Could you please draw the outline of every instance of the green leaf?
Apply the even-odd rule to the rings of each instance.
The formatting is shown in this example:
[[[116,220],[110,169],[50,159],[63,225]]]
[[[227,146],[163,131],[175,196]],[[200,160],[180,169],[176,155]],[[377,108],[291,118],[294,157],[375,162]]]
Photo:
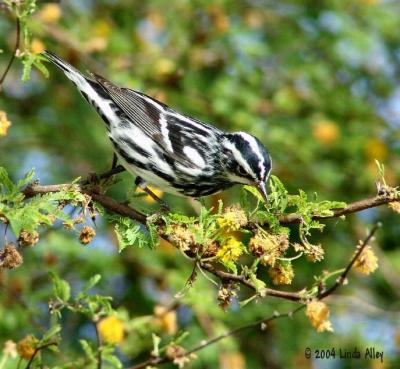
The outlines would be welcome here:
[[[82,289],[80,293],[85,293],[87,292],[92,288],[101,280],[101,275],[99,274],[97,274],[95,275],[89,279],[89,280]]]
[[[3,186],[4,186],[7,191],[8,192],[12,192],[14,188],[14,185],[9,176],[5,168],[4,167],[0,167],[0,190],[2,190]]]
[[[79,342],[86,356],[89,360],[89,362],[95,362],[97,361],[96,354],[87,340],[81,339],[80,338]]]
[[[232,261],[222,262],[221,260],[221,262],[227,269],[231,271],[236,275],[237,273],[237,268],[236,264]]]
[[[259,202],[263,203],[264,201],[264,200],[262,196],[258,190],[253,186],[248,185],[244,185],[243,188],[254,196]]]
[[[66,302],[70,299],[71,295],[71,290],[70,286],[68,282],[58,277],[54,272],[50,272],[50,275],[53,281],[53,290],[55,297],[64,302]]]
[[[153,349],[152,352],[155,357],[159,357],[159,352],[160,348],[161,338],[157,335],[153,333],[152,334]]]
[[[44,65],[40,59],[36,59],[34,62],[34,66],[47,78],[49,77],[49,72],[46,66]]]
[[[143,229],[141,225],[128,218],[117,216],[109,216],[108,219],[116,222],[114,229],[116,233],[119,244],[119,252],[129,246],[136,246],[140,248],[144,246],[148,246],[152,247],[157,241],[151,238],[153,236],[149,234]]]
[[[124,367],[123,366],[121,362],[118,358],[113,352],[115,351],[114,347],[109,348],[113,351],[110,352],[104,348],[102,357],[104,361],[105,361],[109,364],[108,368],[120,369]]]
[[[60,333],[61,329],[61,325],[57,324],[55,324],[48,330],[47,330],[42,339],[42,340],[44,343],[51,340],[53,337],[59,333]]]
[[[33,64],[35,63],[35,55],[30,53],[29,53],[24,56],[22,61],[23,63],[23,70],[21,80],[24,82],[28,81],[30,78],[30,76]]]

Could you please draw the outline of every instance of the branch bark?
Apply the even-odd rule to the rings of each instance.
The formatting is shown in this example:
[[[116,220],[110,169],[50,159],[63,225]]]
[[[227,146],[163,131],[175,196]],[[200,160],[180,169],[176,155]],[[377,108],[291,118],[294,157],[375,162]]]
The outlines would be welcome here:
[[[27,198],[42,194],[61,191],[63,189],[73,186],[82,193],[88,195],[94,201],[102,205],[107,211],[127,217],[140,223],[146,225],[147,216],[130,206],[120,202],[100,192],[98,187],[92,185],[93,179],[96,181],[106,179],[125,170],[123,167],[119,166],[103,174],[90,176],[93,178],[82,180],[78,185],[67,184],[45,185],[33,184],[27,187],[23,192]],[[217,268],[212,264],[205,262],[198,265],[203,269],[212,274],[222,281],[231,281],[239,283],[256,292],[262,297],[271,296],[292,301],[301,301],[301,295],[297,292],[289,292],[266,288],[260,291],[252,282],[242,275],[238,275],[226,272]],[[365,199],[348,204],[345,208],[334,210],[332,215],[328,217],[315,216],[313,219],[323,220],[333,218],[358,212],[367,209],[383,205],[395,201],[399,201],[399,198],[394,198],[392,194],[388,192],[374,197]],[[279,219],[282,225],[299,223],[301,220],[301,215],[296,213],[282,215]],[[169,237],[163,233],[163,224],[160,222],[160,227],[159,236],[165,240],[170,241]]]
[[[360,200],[349,204],[344,208],[334,209],[332,215],[327,217],[315,216],[312,219],[319,220],[334,218],[347,215],[365,210],[371,208],[377,207],[395,201],[399,201],[400,198],[395,198],[390,194],[385,194],[383,195],[378,195],[374,197]],[[301,215],[296,213],[292,213],[290,214],[286,214],[279,217],[279,220],[282,225],[289,224],[300,223],[301,219]]]

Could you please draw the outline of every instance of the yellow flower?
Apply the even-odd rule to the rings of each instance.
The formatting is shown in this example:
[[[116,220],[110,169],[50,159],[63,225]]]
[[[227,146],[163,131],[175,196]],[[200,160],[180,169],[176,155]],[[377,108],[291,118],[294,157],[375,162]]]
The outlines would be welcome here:
[[[182,251],[186,251],[190,249],[195,243],[194,236],[192,232],[187,228],[183,227],[179,225],[173,225],[172,228],[173,228],[172,232],[170,236],[170,240],[174,245],[175,246]]]
[[[166,58],[161,58],[156,61],[156,62],[153,69],[154,71],[155,76],[160,79],[163,79],[169,76],[174,72],[176,68],[176,64],[175,63],[172,59]]]
[[[244,245],[238,240],[234,237],[230,237],[225,240],[225,241],[221,246],[217,254],[217,257],[224,263],[232,262],[236,261],[243,252],[244,250]]]
[[[31,335],[27,335],[26,337],[21,340],[17,343],[17,351],[19,355],[23,358],[27,360],[31,359],[35,352],[36,346],[38,342],[38,341],[35,337]]]
[[[108,38],[112,31],[112,29],[110,23],[103,19],[99,19],[101,20],[97,20],[94,25],[93,30],[94,35],[100,37]]]
[[[34,38],[31,43],[30,48],[31,52],[35,54],[38,54],[44,51],[45,50],[45,46],[41,40],[36,38]]]
[[[147,186],[149,190],[151,190],[158,198],[162,198],[163,194],[164,193],[160,190],[156,188],[151,186]],[[150,195],[147,195],[144,199],[145,202],[149,204],[152,204],[157,200],[153,199]],[[139,187],[137,189],[138,192],[145,192],[144,190]]]
[[[317,140],[318,141],[323,144],[329,144],[327,145],[334,143],[339,137],[340,132],[338,127],[336,123],[332,121],[326,120],[317,121],[313,128],[313,135]]]
[[[306,315],[309,319],[314,328],[316,328],[317,332],[329,331],[333,331],[331,323],[328,319],[330,314],[328,306],[324,302],[316,300],[312,300],[311,302],[307,304],[306,311]]]
[[[0,136],[5,136],[7,133],[8,128],[11,126],[11,122],[7,119],[7,115],[4,111],[0,111]]]
[[[290,262],[280,262],[275,265],[275,266],[270,268],[268,271],[269,274],[272,279],[273,284],[278,285],[287,284],[291,284],[292,281],[294,276],[294,273],[292,265]]]
[[[234,231],[238,230],[242,227],[246,226],[247,222],[248,222],[247,217],[244,211],[240,207],[236,206],[231,206],[226,208],[223,214],[216,221],[220,228],[226,228],[230,231]]]
[[[38,14],[39,19],[46,23],[52,24],[57,23],[57,22],[60,18],[62,14],[61,7],[57,4],[51,3],[49,4],[45,4],[42,9]]]
[[[108,42],[106,38],[102,37],[93,37],[87,41],[84,45],[84,47],[85,51],[90,53],[95,52],[99,52],[104,50],[107,48]]]
[[[277,257],[282,256],[289,246],[288,236],[284,234],[275,235],[264,232],[259,231],[250,239],[248,247],[250,252],[255,256],[261,258],[260,260],[263,265],[267,265],[274,266]]]
[[[103,319],[99,322],[97,326],[99,334],[102,340],[107,343],[116,345],[121,343],[124,338],[124,326],[121,320],[114,316],[110,316]]]
[[[378,259],[374,253],[371,247],[372,246],[366,246],[359,257],[358,257],[353,266],[355,270],[363,274],[367,275],[375,271],[378,267]]]
[[[154,309],[154,314],[156,318],[156,323],[160,328],[162,330],[171,335],[175,334],[177,331],[177,321],[176,310],[168,310],[166,307],[157,305]]]
[[[222,33],[228,31],[230,26],[230,22],[229,18],[225,13],[223,8],[218,5],[214,4],[208,7],[208,13],[211,19],[213,27],[217,32]]]
[[[366,157],[370,161],[372,161],[377,160],[381,162],[384,162],[388,154],[388,150],[386,144],[381,140],[376,138],[372,138],[368,140],[367,141],[364,149]]]

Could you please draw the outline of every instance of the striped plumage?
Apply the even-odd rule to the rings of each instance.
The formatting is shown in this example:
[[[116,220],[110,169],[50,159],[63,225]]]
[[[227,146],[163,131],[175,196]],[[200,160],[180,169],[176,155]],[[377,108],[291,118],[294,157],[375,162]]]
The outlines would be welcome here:
[[[53,53],[46,51],[45,56],[59,67],[76,86],[87,101],[94,106],[104,121],[116,154],[124,167],[133,174],[139,177],[147,184],[151,184],[167,192],[192,197],[206,196],[228,188],[237,183],[257,186],[266,200],[265,182],[268,178],[271,168],[271,160],[267,151],[258,139],[244,132],[227,133],[193,118],[181,114],[162,103],[146,95],[131,89],[118,87],[104,78],[92,73],[90,79]]]

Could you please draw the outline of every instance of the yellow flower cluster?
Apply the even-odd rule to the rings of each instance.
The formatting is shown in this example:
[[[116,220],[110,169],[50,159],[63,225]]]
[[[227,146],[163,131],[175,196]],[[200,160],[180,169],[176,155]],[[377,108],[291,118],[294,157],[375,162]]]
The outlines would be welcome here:
[[[221,260],[223,263],[234,262],[243,254],[244,250],[244,246],[237,238],[233,237],[230,237],[225,240],[225,242],[221,244],[221,248],[218,250],[217,254],[217,258]]]
[[[366,246],[359,257],[358,257],[353,266],[355,270],[363,274],[367,275],[375,271],[378,267],[378,259],[370,246]]]
[[[263,265],[267,265],[274,266],[277,258],[282,256],[289,246],[289,243],[287,235],[283,234],[276,235],[270,234],[264,231],[258,231],[255,235],[250,241],[248,246],[251,253],[255,256],[260,257],[260,260]]]
[[[45,46],[43,42],[39,39],[38,38],[34,38],[31,43],[30,48],[31,52],[35,54],[38,54],[44,51],[46,47]]]
[[[291,284],[292,281],[294,277],[294,272],[292,264],[289,262],[280,262],[275,264],[275,266],[271,267],[268,271],[269,275],[272,279],[273,284],[278,285],[287,284]]]
[[[8,129],[11,125],[11,122],[8,120],[7,115],[4,111],[0,111],[0,136],[5,136],[7,133]]]
[[[239,206],[234,206],[234,205],[226,208],[221,216],[217,219],[217,223],[220,228],[224,228],[229,231],[236,231],[243,227],[247,225],[248,221],[246,214]]]
[[[328,319],[330,314],[328,306],[324,302],[316,300],[313,300],[307,304],[306,311],[306,315],[309,319],[314,328],[316,328],[317,332],[329,331],[333,331],[332,324]]]
[[[340,135],[339,127],[335,122],[328,120],[318,120],[314,125],[313,130],[313,134],[314,138],[322,144],[327,145],[332,144],[337,141]]]
[[[177,319],[176,310],[168,310],[168,308],[164,306],[161,306],[157,305],[154,309],[154,316],[156,317],[155,322],[160,328],[163,331],[170,335],[174,335],[177,331],[178,327],[177,326]]]
[[[31,359],[35,352],[36,346],[38,342],[38,341],[35,337],[31,335],[27,335],[26,337],[21,340],[17,343],[17,352],[20,356],[22,358],[27,360]]]
[[[307,247],[304,248],[304,252],[307,257],[307,259],[313,262],[317,262],[323,260],[324,258],[324,254],[325,254],[324,250],[321,246],[320,244],[316,245],[312,244],[308,244]]]
[[[173,225],[173,230],[170,236],[170,242],[172,243],[178,248],[182,251],[185,251],[189,250],[192,245],[194,245],[194,236],[192,232],[188,229],[179,225]]]
[[[57,4],[50,3],[42,6],[42,8],[38,13],[37,15],[39,19],[45,23],[50,24],[56,24],[62,15],[62,11],[59,5]]]
[[[107,343],[115,345],[119,344],[123,341],[124,337],[124,326],[121,320],[114,316],[110,316],[103,319],[98,323],[97,328],[100,336],[103,341]]]

